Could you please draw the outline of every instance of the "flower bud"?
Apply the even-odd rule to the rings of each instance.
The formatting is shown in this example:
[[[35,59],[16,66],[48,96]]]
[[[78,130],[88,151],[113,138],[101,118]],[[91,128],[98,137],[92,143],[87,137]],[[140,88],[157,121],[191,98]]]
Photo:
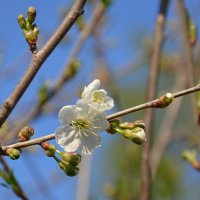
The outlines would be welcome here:
[[[76,166],[81,162],[81,156],[78,154],[70,152],[71,153],[65,152],[63,152],[59,155],[61,155],[62,162],[63,161],[69,164],[69,165]]]
[[[136,128],[132,130],[133,132],[132,136],[131,141],[139,145],[144,144],[142,143],[146,142],[146,135],[144,129],[143,129],[139,127]]]
[[[22,153],[17,149],[11,148],[7,148],[9,149],[6,149],[6,152],[9,157],[13,160],[15,160],[19,158],[20,157],[20,153]]]
[[[38,35],[36,34],[31,30],[29,31],[25,31],[24,34],[26,39],[28,43],[36,43],[37,39],[38,39]]]
[[[79,173],[79,168],[75,166],[68,165],[65,169],[65,174],[68,176],[72,176],[70,177],[75,176]]]
[[[66,164],[60,161],[61,162],[58,162],[60,168],[64,171],[65,171],[65,166]]]
[[[18,23],[21,28],[21,29],[25,29],[26,25],[26,21],[24,16],[21,14],[19,15],[18,16]]]
[[[39,29],[36,25],[33,30],[34,33],[37,37],[39,33]]]
[[[134,122],[128,122],[120,123],[119,126],[121,128],[128,129],[132,129],[138,127],[145,128],[145,125],[143,120],[138,120]]]
[[[29,7],[29,8],[27,12],[28,19],[27,19],[30,23],[31,25],[35,20],[35,18],[37,13],[36,12],[36,8],[32,7]]]
[[[119,125],[120,121],[116,119],[113,120],[109,122],[110,124],[109,130],[108,128],[107,131],[109,134],[115,134],[117,132],[116,129]]]
[[[20,131],[18,135],[18,138],[20,142],[22,142],[30,140],[31,136],[35,135],[34,134],[34,129],[31,127],[25,126],[27,127],[23,127]]]
[[[157,108],[162,108],[166,107],[170,104],[171,104],[174,98],[173,94],[169,93],[166,94],[162,96],[155,102],[154,106]]]
[[[47,142],[43,142],[42,141],[41,146],[45,151],[56,151],[57,149],[55,146]]]
[[[54,151],[50,151],[46,150],[45,153],[48,157],[54,157],[55,156],[55,152]]]

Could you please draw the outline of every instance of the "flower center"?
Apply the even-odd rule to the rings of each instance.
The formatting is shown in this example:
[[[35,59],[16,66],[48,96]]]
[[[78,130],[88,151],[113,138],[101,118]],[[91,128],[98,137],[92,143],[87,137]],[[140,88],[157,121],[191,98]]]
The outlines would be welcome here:
[[[89,122],[87,120],[83,119],[78,119],[72,122],[72,126],[73,126],[79,129],[88,129],[90,126]]]
[[[105,100],[103,95],[97,91],[94,91],[93,94],[92,98],[92,102],[104,103],[104,99]]]

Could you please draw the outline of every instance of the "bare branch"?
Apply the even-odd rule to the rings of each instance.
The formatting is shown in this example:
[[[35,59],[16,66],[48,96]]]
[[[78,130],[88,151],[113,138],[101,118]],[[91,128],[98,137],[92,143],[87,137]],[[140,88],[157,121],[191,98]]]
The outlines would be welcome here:
[[[162,47],[162,46],[164,39],[164,29],[166,14],[168,8],[169,2],[169,0],[161,0],[160,3],[159,11],[156,22],[156,27],[154,39],[155,39],[150,66],[149,77],[147,89],[147,100],[151,100],[151,99],[155,98],[156,95],[159,70],[159,64]],[[141,194],[140,199],[143,200],[150,200],[151,198],[151,174],[150,157],[150,153],[152,144],[151,139],[152,141],[153,129],[153,110],[149,109],[147,109],[145,114],[145,118],[144,120],[146,124],[147,136],[147,141],[144,145],[142,150],[141,171]]]

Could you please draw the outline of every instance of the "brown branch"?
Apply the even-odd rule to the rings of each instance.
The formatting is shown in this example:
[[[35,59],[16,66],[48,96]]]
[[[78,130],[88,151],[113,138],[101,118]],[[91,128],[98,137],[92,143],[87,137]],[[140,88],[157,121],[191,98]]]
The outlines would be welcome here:
[[[12,93],[3,104],[1,107],[0,112],[0,127],[1,127],[20,99],[34,78],[40,68],[44,62],[50,54],[55,48],[57,46],[64,36],[69,30],[76,20],[83,12],[83,8],[86,2],[86,0],[76,0],[74,3],[72,8],[64,19],[63,21],[56,31],[49,40],[44,46],[37,54],[33,54],[33,56],[30,64],[27,70],[22,78]]]
[[[180,33],[182,34],[183,58],[183,65],[185,66],[187,74],[188,74],[188,86],[191,87],[191,86],[196,84],[196,82],[194,72],[194,63],[193,56],[192,47],[190,43],[190,39],[188,27],[188,22],[189,24],[187,17],[187,11],[183,0],[178,0],[177,3],[178,10],[180,23]],[[200,127],[198,123],[198,119],[199,115],[198,110],[198,103],[196,98],[194,94],[193,96],[192,94],[191,99],[192,110],[194,114],[194,119],[196,127],[196,131],[200,136]],[[200,147],[200,140],[198,140],[198,143]]]
[[[172,135],[173,131],[173,128],[176,123],[176,119],[180,110],[182,101],[183,101],[183,98],[180,98],[179,101],[175,102],[174,106],[170,107],[166,111],[165,115],[158,131],[158,135],[155,141],[151,151],[151,165],[152,179],[155,179],[156,174],[163,154],[166,149],[167,146],[171,140]],[[185,88],[186,84],[186,79],[185,75],[187,74],[181,73],[182,68],[177,70],[176,74],[180,74],[179,75],[176,80],[175,87],[174,85],[174,90],[179,90]]]
[[[30,146],[34,145],[38,145],[45,141],[55,139],[55,133],[53,133],[51,134],[37,138],[28,141],[22,142],[20,142],[4,146],[1,147],[2,154],[8,148],[15,148],[19,149]],[[149,108],[155,108],[156,102],[160,101],[158,100],[160,99],[155,99],[155,100],[139,105],[113,114],[106,117],[108,121],[109,121],[116,118],[141,110]],[[198,85],[191,88],[177,92],[173,94],[174,98],[176,98],[195,92],[200,91],[200,85]]]
[[[156,95],[159,70],[159,64],[162,46],[164,39],[164,29],[166,14],[169,2],[169,0],[161,0],[160,2],[160,6],[159,11],[156,22],[156,27],[154,39],[155,39],[152,54],[150,66],[149,77],[147,91],[147,100],[149,100],[154,99]],[[147,135],[147,141],[143,147],[142,151],[141,170],[141,194],[140,199],[143,200],[150,200],[151,198],[151,175],[150,156],[150,152],[152,144],[153,126],[153,110],[151,109],[147,109],[145,114],[145,118],[144,120],[146,125]]]
[[[68,69],[71,63],[78,55],[84,43],[89,36],[94,30],[95,27],[98,23],[102,17],[105,11],[105,5],[101,2],[102,3],[98,3],[92,15],[91,19],[84,28],[81,32],[72,50],[68,60],[66,64],[64,65],[63,70],[55,85],[51,90],[47,97],[45,102],[41,105],[38,102],[30,114],[22,119],[21,119],[20,123],[16,125],[16,126],[12,132],[13,135],[16,136],[22,127],[26,125],[37,118],[41,114],[43,109],[50,100],[61,90],[68,80],[72,79],[71,78],[66,76],[66,72]]]

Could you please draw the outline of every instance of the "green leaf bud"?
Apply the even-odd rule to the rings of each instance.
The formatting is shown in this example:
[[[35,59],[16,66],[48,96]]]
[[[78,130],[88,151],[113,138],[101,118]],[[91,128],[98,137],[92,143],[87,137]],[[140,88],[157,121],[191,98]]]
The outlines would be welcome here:
[[[36,25],[33,30],[34,33],[37,37],[39,33],[39,29]]]
[[[173,94],[169,93],[168,93],[164,95],[159,98],[154,104],[155,107],[158,108],[162,108],[166,107],[170,104],[171,104],[174,98]]]
[[[6,152],[9,157],[13,160],[15,160],[19,158],[21,153],[20,150],[12,148],[8,148],[7,150],[6,148]]]
[[[24,15],[20,14],[19,16],[18,14],[18,23],[21,28],[21,29],[25,29],[26,25],[26,21]]]
[[[80,66],[80,64],[79,60],[75,59],[73,59],[69,65],[69,69],[68,67],[67,70],[65,72],[65,79],[67,80],[73,78],[76,74]]]
[[[27,14],[28,18],[27,19],[31,25],[35,20],[36,16],[36,13],[37,15],[36,8],[35,7],[29,7],[28,12],[27,10]]]
[[[31,136],[35,135],[34,134],[34,129],[31,127],[26,126],[22,128],[19,133],[18,136],[19,141],[22,142],[30,140]]]

